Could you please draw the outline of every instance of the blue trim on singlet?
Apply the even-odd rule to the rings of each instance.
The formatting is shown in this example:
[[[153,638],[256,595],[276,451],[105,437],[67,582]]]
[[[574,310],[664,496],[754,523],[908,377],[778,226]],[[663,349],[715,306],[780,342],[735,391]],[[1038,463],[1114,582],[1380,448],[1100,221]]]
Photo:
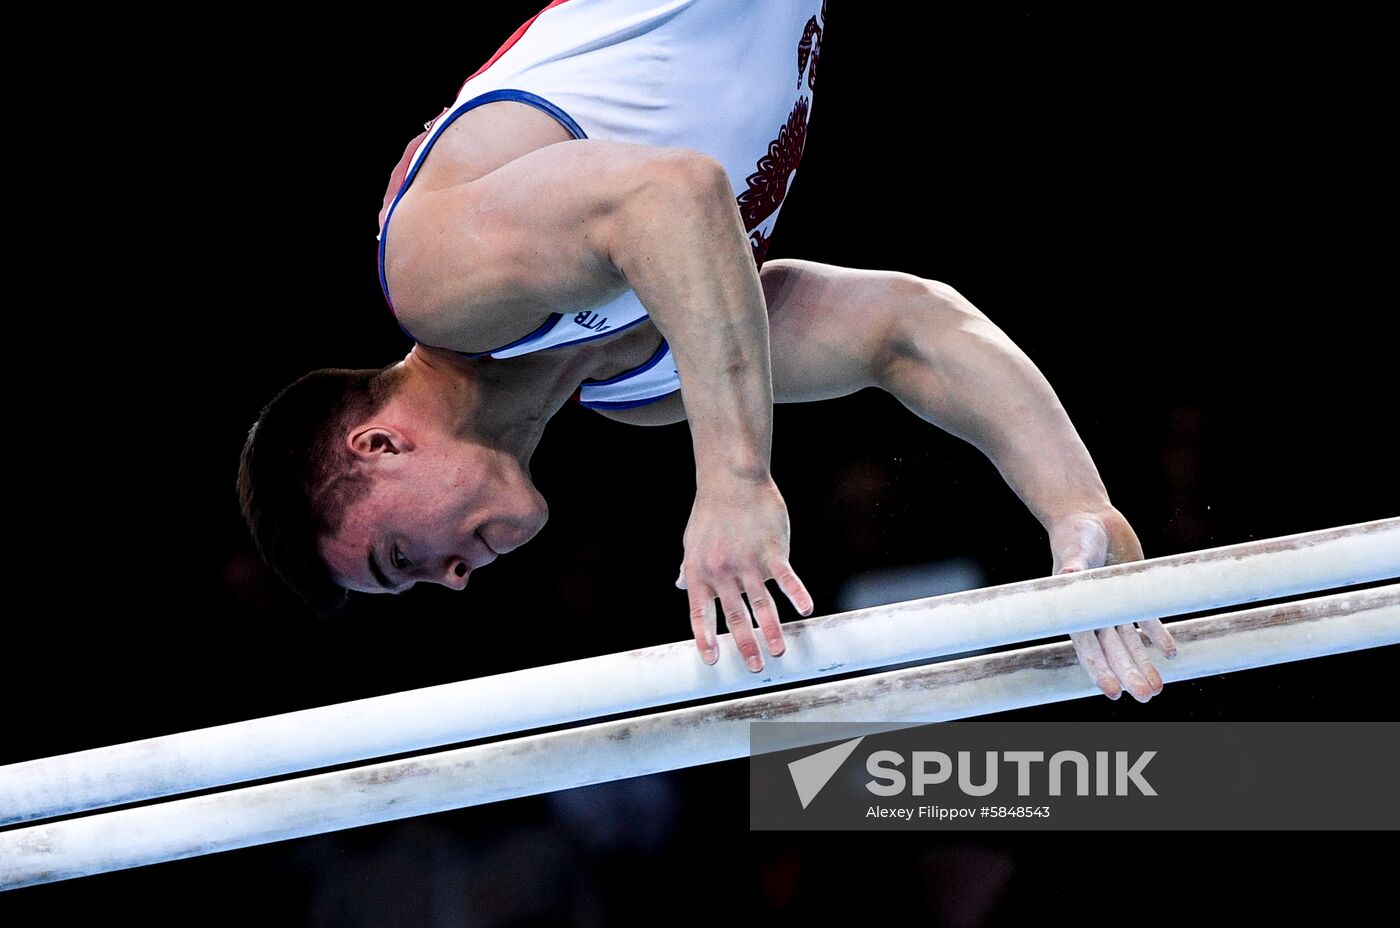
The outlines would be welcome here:
[[[654,367],[666,353],[668,345],[664,338],[660,345],[651,358],[641,366],[632,370],[601,381],[585,381],[580,386],[605,386],[613,384],[640,374]]]
[[[598,410],[613,410],[628,409],[650,404],[681,391],[675,390],[651,398],[629,401],[614,402],[610,401],[590,402],[583,401],[580,397],[578,402],[587,408]]]
[[[447,114],[440,124],[436,122],[421,154],[415,153],[416,162],[407,174],[388,211],[380,230],[378,253],[379,276],[382,292],[400,329],[414,342],[419,341],[398,319],[389,291],[385,266],[387,235],[394,211],[424,163],[432,147],[451,123],[468,111],[486,103],[507,100],[531,105],[551,116],[577,139],[589,138],[580,126],[563,110],[548,100],[526,91],[510,89],[499,89],[484,93],[465,102]],[[531,333],[504,346],[481,353],[456,352],[468,358],[480,358],[521,345],[551,329],[564,314],[553,312],[544,323]],[[644,316],[609,331],[537,350],[545,351],[579,344],[614,335],[649,319]],[[632,401],[587,403],[579,399],[580,404],[592,409],[626,409],[649,404],[671,394],[667,393],[657,397]],[[664,339],[658,352],[643,366],[592,385],[613,384],[649,369],[659,362],[666,347]]]
[[[602,381],[585,381],[580,385],[578,402],[587,408],[608,410],[633,408],[654,402],[677,391],[673,391],[649,398],[627,401],[586,401],[582,395],[582,388],[590,386],[606,386],[626,380],[650,370],[667,354],[668,345],[664,337],[659,347],[650,359],[639,367]]]
[[[532,353],[537,353],[582,344],[600,338],[610,337],[641,323],[650,320],[650,316],[642,316],[625,324],[609,330],[609,331],[570,341],[537,349]],[[563,314],[554,313],[546,322],[532,333],[507,345],[488,352],[473,354],[457,352],[471,358],[477,358],[513,347],[539,334],[555,323]]]
[[[490,355],[497,351],[503,351],[517,346],[535,338],[550,330],[564,314],[558,313],[551,313],[544,323],[528,334],[505,345],[489,351],[477,353],[456,352],[466,357],[474,359]]]
[[[577,139],[587,139],[586,134],[570,116],[556,105],[541,97],[525,91],[510,89],[499,89],[476,96],[450,112],[441,123],[434,126],[434,130],[425,143],[421,156],[415,152],[416,162],[406,176],[387,213],[380,231],[378,254],[379,274],[382,291],[392,311],[393,305],[388,286],[385,268],[385,260],[387,233],[394,211],[424,163],[432,147],[445,129],[457,118],[480,105],[505,100],[523,103],[536,107],[554,118]],[[411,338],[417,339],[400,324],[400,328]],[[551,320],[559,318],[557,314]]]

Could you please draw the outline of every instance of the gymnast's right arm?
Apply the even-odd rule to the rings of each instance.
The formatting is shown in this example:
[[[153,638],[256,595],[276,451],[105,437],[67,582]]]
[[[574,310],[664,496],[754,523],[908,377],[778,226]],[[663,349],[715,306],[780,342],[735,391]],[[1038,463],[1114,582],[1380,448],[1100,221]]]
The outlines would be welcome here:
[[[812,599],[788,562],[790,532],[786,507],[769,471],[772,411],[768,318],[759,278],[727,177],[718,162],[692,150],[579,139],[535,149],[474,180],[399,203],[417,213],[412,236],[392,238],[386,247],[386,268],[400,321],[425,343],[470,352],[482,352],[519,337],[550,312],[590,308],[632,289],[672,348],[695,449],[697,495],[685,536],[684,574],[696,644],[707,664],[718,660],[714,602],[719,599],[732,636],[751,671],[764,664],[743,597],[746,593],[771,654],[783,653],[781,627],[765,582],[772,578],[801,614],[810,614]]]

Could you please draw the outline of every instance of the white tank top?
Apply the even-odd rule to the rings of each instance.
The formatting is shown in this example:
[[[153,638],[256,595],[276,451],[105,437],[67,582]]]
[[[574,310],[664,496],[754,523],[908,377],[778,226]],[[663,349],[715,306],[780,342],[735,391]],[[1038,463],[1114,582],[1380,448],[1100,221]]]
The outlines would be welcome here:
[[[440,133],[463,113],[488,102],[510,100],[532,105],[556,118],[573,136],[696,149],[725,165],[759,267],[804,146],[825,19],[825,0],[556,0],[520,28],[486,64],[465,82],[454,101],[411,142],[393,173],[380,217],[379,274],[386,300],[393,309],[384,270],[384,241],[393,211]],[[648,313],[631,290],[614,300],[587,312],[554,314],[534,332],[497,349],[469,356],[503,359],[613,335],[644,321]],[[613,409],[644,405],[679,389],[680,382],[665,340],[647,364],[606,381],[584,381],[573,398],[590,408]]]

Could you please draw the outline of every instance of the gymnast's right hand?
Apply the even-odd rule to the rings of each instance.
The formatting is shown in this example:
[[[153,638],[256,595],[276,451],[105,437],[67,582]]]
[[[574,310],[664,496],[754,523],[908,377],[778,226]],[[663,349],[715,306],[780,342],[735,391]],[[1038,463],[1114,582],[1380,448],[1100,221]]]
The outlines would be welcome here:
[[[688,592],[691,626],[703,661],[714,665],[719,655],[716,634],[716,598],[735,643],[749,670],[759,672],[764,663],[750,616],[750,606],[772,656],[781,656],[785,647],[776,607],[766,584],[772,578],[800,614],[809,616],[813,608],[811,596],[789,563],[790,528],[786,505],[773,480],[768,476],[755,478],[739,477],[703,484],[698,491],[684,538],[685,556],[676,585]]]

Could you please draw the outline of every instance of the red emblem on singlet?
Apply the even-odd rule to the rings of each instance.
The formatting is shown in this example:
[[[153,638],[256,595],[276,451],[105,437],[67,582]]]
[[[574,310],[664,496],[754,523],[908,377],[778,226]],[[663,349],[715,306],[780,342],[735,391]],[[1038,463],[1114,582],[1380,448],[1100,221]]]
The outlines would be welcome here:
[[[758,227],[778,210],[787,192],[789,183],[801,159],[806,140],[810,99],[800,95],[787,119],[756,164],[757,170],[746,178],[748,188],[736,198],[742,218],[748,231],[756,265],[762,268],[769,245],[769,239]],[[809,91],[814,91],[816,70],[825,20],[826,4],[824,0],[821,11],[821,25],[815,16],[809,19],[797,47],[798,88],[802,86],[804,72]]]

